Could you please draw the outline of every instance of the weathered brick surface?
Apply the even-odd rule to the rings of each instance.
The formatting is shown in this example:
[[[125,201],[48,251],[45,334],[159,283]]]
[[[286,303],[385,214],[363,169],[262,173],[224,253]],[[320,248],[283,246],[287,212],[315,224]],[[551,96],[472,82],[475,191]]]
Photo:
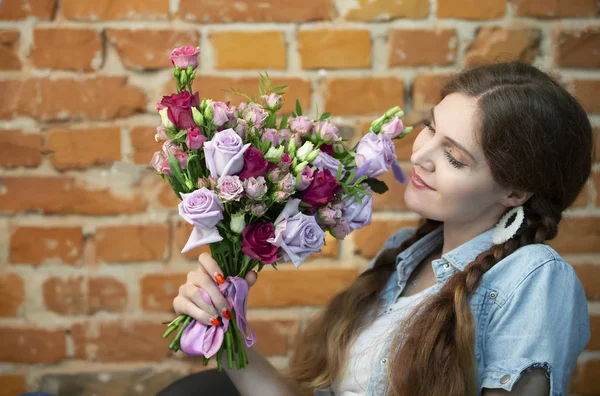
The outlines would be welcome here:
[[[20,166],[27,167],[36,167],[40,165],[41,161],[42,138],[41,135],[34,133],[26,133],[16,130],[5,130],[0,132],[0,166],[5,167],[16,167]]]
[[[325,68],[330,69],[353,68],[368,68],[371,64],[371,40],[369,30],[307,30],[298,32],[298,41],[299,53],[301,60],[301,68],[308,69]]]
[[[103,40],[101,34],[97,31],[90,29],[56,28],[35,28],[33,40],[34,42],[31,58],[36,67],[40,68],[63,69],[69,69],[89,71],[97,70],[102,66],[103,58]]]
[[[22,64],[17,52],[19,47],[20,39],[20,33],[18,30],[4,29],[0,31],[0,70],[18,70],[21,68]]]
[[[454,63],[456,59],[458,41],[456,29],[423,30],[421,29],[407,30],[392,30],[389,37],[390,45],[389,67],[397,66],[450,65]]]

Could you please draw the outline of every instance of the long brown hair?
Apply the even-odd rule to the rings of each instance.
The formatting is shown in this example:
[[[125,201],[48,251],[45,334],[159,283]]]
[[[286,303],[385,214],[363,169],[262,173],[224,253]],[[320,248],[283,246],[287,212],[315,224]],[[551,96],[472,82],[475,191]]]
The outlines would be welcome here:
[[[501,186],[534,193],[524,204],[527,225],[522,234],[479,254],[465,269],[452,275],[437,293],[429,297],[401,324],[391,350],[398,351],[391,360],[389,371],[389,393],[395,396],[441,396],[476,395],[478,382],[475,355],[475,334],[474,321],[469,304],[469,298],[477,288],[484,274],[498,262],[521,247],[531,244],[542,243],[555,237],[563,211],[573,203],[590,175],[593,156],[592,128],[583,108],[556,80],[534,67],[520,62],[508,62],[469,68],[459,73],[442,88],[442,98],[452,93],[463,93],[477,99],[480,130],[480,143],[495,181]],[[288,374],[296,382],[310,389],[325,387],[342,373],[350,345],[363,327],[363,317],[374,321],[379,294],[395,268],[395,258],[403,250],[442,224],[426,218],[415,233],[397,248],[383,251],[372,268],[361,274],[352,285],[334,297],[325,310],[309,323],[300,338],[291,359]]]

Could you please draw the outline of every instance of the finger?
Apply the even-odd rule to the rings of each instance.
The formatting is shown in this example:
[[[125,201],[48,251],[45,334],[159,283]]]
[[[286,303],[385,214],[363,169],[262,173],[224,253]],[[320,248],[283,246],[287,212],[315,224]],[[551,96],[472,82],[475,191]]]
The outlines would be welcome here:
[[[188,282],[195,286],[200,287],[203,291],[207,293],[210,301],[221,315],[228,319],[231,318],[230,308],[226,300],[221,293],[217,285],[210,275],[209,276],[202,265],[201,268],[188,274]]]
[[[213,317],[206,312],[200,309],[195,303],[188,299],[182,296],[178,296],[174,299],[173,306],[174,310],[178,315],[185,314],[191,317],[199,322],[209,326],[213,325],[220,325],[220,322],[217,318]]]
[[[200,255],[198,259],[201,265],[208,274],[219,284],[224,284],[224,277],[223,272],[217,263],[212,257],[209,253],[205,252]]]
[[[253,271],[249,271],[245,277],[246,282],[247,281],[249,287],[251,287],[256,283],[257,279],[257,272]]]
[[[210,299],[207,294],[205,298],[201,295],[206,292],[190,283],[186,283],[180,287],[179,295],[180,295],[192,301],[197,306],[202,310],[214,317],[220,316],[220,314],[212,304]]]

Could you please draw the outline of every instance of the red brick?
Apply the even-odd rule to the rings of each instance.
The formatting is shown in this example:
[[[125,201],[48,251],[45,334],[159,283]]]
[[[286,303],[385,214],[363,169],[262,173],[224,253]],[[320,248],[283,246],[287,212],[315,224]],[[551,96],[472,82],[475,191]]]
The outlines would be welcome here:
[[[600,51],[597,49],[600,48],[600,28],[589,28],[582,30],[563,30],[558,33],[556,53],[556,65],[563,67],[586,68],[596,68],[600,67]]]
[[[20,32],[17,30],[0,30],[0,70],[20,70],[22,65],[18,55],[18,51],[20,39]],[[0,2],[0,8],[2,7]]]
[[[439,29],[435,30],[415,29],[408,29],[404,30],[392,30],[390,33],[390,48],[389,67],[400,66],[443,65],[451,65],[455,62],[458,43],[457,32],[455,29]]]
[[[595,186],[596,196],[596,201],[595,205],[600,208],[600,171],[593,171],[592,174],[593,182]],[[600,149],[597,145],[597,150],[599,150]]]
[[[130,133],[130,138],[133,149],[133,162],[137,164],[149,165],[150,162],[154,153],[161,150],[161,145],[155,141],[154,136],[156,135],[157,131],[155,127],[148,127],[142,126],[133,128]]]
[[[74,80],[66,78],[53,79],[45,78],[22,80],[0,80],[0,91],[15,93],[11,95],[0,95],[0,119],[5,119],[17,116],[28,116],[43,121],[85,118],[99,120],[110,120],[120,117],[125,117],[144,111],[146,103],[145,95],[139,88],[128,85],[126,77],[117,77],[102,76]]]
[[[39,68],[64,69],[71,69],[89,71],[97,70],[102,67],[103,59],[103,43],[101,35],[97,31],[90,29],[52,28],[36,28],[34,31],[34,44],[30,57],[34,65]]]
[[[585,290],[587,299],[592,301],[596,301],[600,300],[600,265],[590,264],[578,264],[573,266],[574,270],[576,271],[577,275]]]
[[[182,221],[178,221],[175,225],[175,230],[174,234],[172,250],[176,256],[181,255],[181,251],[185,245],[193,229],[193,226],[186,222]],[[205,252],[210,252],[208,245],[203,245],[193,249],[182,255],[189,260],[197,260],[199,255]],[[172,198],[177,199],[176,196]],[[175,195],[171,193],[173,196]]]
[[[338,258],[339,250],[339,244],[337,239],[332,236],[328,233],[326,233],[325,243],[322,247],[320,253],[317,253],[308,257],[307,260],[310,260],[326,258]]]
[[[512,0],[514,12],[515,16],[524,17],[557,18],[597,16],[597,4],[595,0]]]
[[[63,16],[68,19],[87,20],[93,21],[104,20],[137,19],[137,20],[158,19],[166,19],[169,15],[169,0],[96,0],[92,1],[70,0],[61,0]]]
[[[253,97],[258,96],[258,89],[259,83],[258,76],[250,78],[234,78],[200,75],[195,80],[195,87],[201,87],[201,92],[203,97],[208,97],[216,101],[232,102],[232,104],[238,104],[242,101],[247,100],[243,97],[222,90],[228,90],[235,89]],[[300,101],[302,108],[308,110],[311,104],[310,99],[312,91],[311,81],[295,78],[272,77],[272,87],[287,85],[284,97],[285,101],[281,110],[278,114],[289,114],[295,110],[296,98]],[[174,83],[170,80],[163,88],[164,94],[169,94],[175,91]]]
[[[265,356],[283,356],[287,355],[291,348],[295,339],[299,332],[300,324],[298,320],[250,320],[249,322],[252,329],[257,337],[256,349]]]
[[[64,315],[74,315],[85,314],[87,311],[87,304],[84,287],[84,280],[82,276],[72,276],[66,279],[62,279],[57,277],[53,277],[46,280],[42,286],[42,293],[47,309],[53,312]]]
[[[384,78],[338,78],[325,81],[324,86],[326,90],[325,103],[325,110],[339,116],[344,115],[381,114],[390,108],[397,106],[404,107],[404,84],[402,80],[394,77],[388,77]]]
[[[140,290],[142,302],[142,309],[150,311],[166,311],[170,312],[173,310],[172,306],[173,300],[177,295],[180,286],[186,282],[186,274],[149,274],[140,279]]]
[[[175,48],[188,45],[197,46],[199,42],[199,32],[191,30],[184,31],[147,29],[136,30],[114,29],[108,29],[106,32],[108,40],[114,45],[117,50],[122,63],[126,68],[135,70],[146,69],[155,69],[168,68],[172,67],[169,57],[170,52]]]
[[[414,142],[419,133],[421,129],[419,126],[415,126],[413,132],[409,133],[403,138],[398,140],[394,140],[395,147],[396,153],[398,160],[403,161],[409,161],[412,154]],[[406,169],[407,173],[410,169]]]
[[[412,88],[413,96],[413,110],[424,110],[429,118],[429,110],[436,105],[442,100],[441,95],[441,90],[443,87],[452,77],[451,75],[420,74],[414,79]]]
[[[147,204],[143,196],[118,196],[110,192],[107,188],[99,189],[81,183],[70,177],[49,177],[26,176],[22,177],[0,177],[0,189],[4,190],[4,194],[0,194],[0,207],[2,212],[16,212],[37,210],[49,214],[113,215],[137,213],[145,211]]]
[[[585,218],[567,218],[562,221],[559,226],[559,232],[557,237],[548,243],[551,246],[562,255],[576,253],[600,253],[600,217],[587,217]]]
[[[469,65],[501,62],[505,61],[520,60],[528,63],[532,63],[534,59],[539,53],[539,45],[541,38],[541,30],[522,28],[507,29],[500,27],[483,27],[478,30],[476,37],[466,52],[465,63]]]
[[[9,317],[16,316],[22,304],[24,303],[25,297],[24,281],[21,276],[15,273],[0,272],[0,317]]]
[[[210,33],[210,40],[214,53],[216,69],[265,69],[277,69],[282,70],[286,68],[287,61],[285,43],[283,33],[279,31],[253,31],[249,32],[235,31],[224,31]]]
[[[600,378],[600,359],[592,359],[579,363],[572,378],[571,386],[572,391],[581,395],[593,395],[600,394],[600,381],[597,380]]]
[[[374,210],[403,210],[407,208],[404,202],[404,193],[406,188],[406,184],[402,184],[395,180],[391,171],[378,177],[378,179],[386,183],[390,190],[383,194],[378,194],[374,193],[373,202],[373,206]],[[411,171],[412,167],[402,167],[408,177],[410,176],[409,172]]]
[[[586,347],[587,350],[600,350],[600,316],[592,315],[590,318],[591,337],[589,342]]]
[[[54,167],[61,170],[68,169],[81,169],[92,166],[105,164],[121,159],[121,133],[119,128],[97,128],[99,129],[77,130],[55,130],[48,132],[44,150],[52,152],[52,156],[51,160]]]
[[[175,194],[170,185],[168,181],[164,180],[161,186],[160,191],[158,197],[158,203],[162,206],[166,208],[172,209],[176,207],[181,201]],[[177,249],[173,250],[176,251]]]
[[[92,314],[102,311],[113,312],[122,312],[126,309],[127,301],[127,288],[125,284],[111,277],[105,276],[99,276],[88,279],[88,305],[89,313]]]
[[[100,362],[147,361],[159,361],[170,355],[168,347],[170,340],[162,339],[162,333],[166,330],[166,326],[156,321],[119,321],[117,322],[93,323],[82,323],[73,325],[71,330],[75,348],[75,357],[81,359]]]
[[[587,204],[587,188],[584,186],[583,190],[580,192],[575,201],[570,207],[572,208],[585,207]]]
[[[0,132],[0,166],[7,167],[16,167],[20,166],[27,167],[36,167],[40,165],[41,161],[41,156],[42,138],[39,134],[25,133],[15,130],[5,130]]]
[[[56,0],[3,0],[0,4],[0,20],[21,20],[26,18],[32,16],[38,19],[53,19],[56,4]]]
[[[335,9],[334,2],[330,0],[308,0],[301,2],[294,0],[266,0],[259,2],[253,1],[237,2],[225,2],[218,0],[181,0],[179,14],[182,18],[203,23],[236,22],[303,22],[332,19]]]
[[[129,262],[152,261],[161,261],[168,258],[169,235],[169,229],[167,225],[161,224],[155,224],[153,225],[98,227],[95,238],[97,258],[101,261],[106,262]]]
[[[595,157],[595,161],[598,162],[600,161],[600,127],[595,127],[593,128],[593,132],[595,143],[595,154],[594,152]],[[600,207],[600,204],[596,205]],[[596,184],[599,185],[600,185],[600,184]],[[596,190],[599,191],[600,191],[600,190]]]
[[[396,232],[403,228],[410,227],[418,227],[418,221],[412,220],[379,221],[373,221],[371,225],[355,231],[352,235],[355,246],[355,253],[369,259],[373,258],[381,249],[388,238]]]
[[[371,43],[370,32],[367,30],[305,30],[298,32],[297,40],[301,64],[302,69],[313,69],[324,68],[329,69],[352,68],[369,68],[371,65]]]
[[[0,396],[11,396],[20,395],[26,392],[25,379],[24,375],[0,375],[0,383],[3,385],[0,389]]]
[[[576,98],[581,104],[588,114],[596,114],[600,113],[600,101],[597,100],[597,93],[600,92],[600,80],[576,80],[571,82],[571,90]]]
[[[401,1],[393,0],[359,0],[353,3],[359,6],[356,8],[352,8],[345,14],[345,19],[356,21],[378,21],[398,18],[425,19],[429,15],[430,9],[428,0],[405,0]]]
[[[79,263],[81,259],[83,250],[83,232],[81,227],[34,227],[22,226],[15,229],[10,238],[10,245],[9,262],[16,264],[22,263],[25,264],[40,265],[46,263],[61,263],[75,265]]]
[[[57,363],[64,359],[66,354],[66,343],[64,330],[49,330],[27,327],[12,327],[2,326],[0,329],[0,361],[11,363]]]
[[[477,0],[438,0],[437,9],[437,14],[438,18],[450,18],[474,20],[485,20],[498,19],[504,17],[506,10],[506,0],[488,0],[484,2]]]

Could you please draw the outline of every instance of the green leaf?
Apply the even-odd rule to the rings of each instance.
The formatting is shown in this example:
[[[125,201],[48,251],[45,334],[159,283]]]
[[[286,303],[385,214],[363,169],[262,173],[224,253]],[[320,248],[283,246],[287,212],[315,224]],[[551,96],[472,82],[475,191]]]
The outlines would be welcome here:
[[[322,114],[319,120],[322,121],[323,121],[329,118],[331,114],[328,112],[326,112]]]
[[[342,165],[339,165],[338,168],[336,178],[339,181],[341,181],[342,176],[342,172],[343,168]]]
[[[286,114],[282,119],[280,125],[280,129],[285,129],[288,125],[288,117]]]
[[[185,190],[177,180],[175,177],[171,176],[167,176],[167,178],[176,196],[181,200],[182,200],[180,193],[185,193],[186,191]]]
[[[366,182],[374,193],[382,194],[389,190],[388,186],[384,182],[374,178],[367,178]]]
[[[298,116],[302,116],[302,111],[300,103],[298,99],[296,99],[296,112]]]
[[[285,89],[286,87],[287,89],[287,85],[280,85],[282,86],[278,86],[271,89],[271,92],[275,93],[279,93],[276,91],[280,91]]]
[[[346,180],[346,183],[351,183],[355,176],[357,172],[357,171],[356,167],[350,174]]]
[[[172,173],[180,184],[186,189],[186,193],[189,188],[188,184],[189,182],[186,178],[181,169],[178,161],[172,153],[170,154],[169,155],[169,163],[170,169]]]

